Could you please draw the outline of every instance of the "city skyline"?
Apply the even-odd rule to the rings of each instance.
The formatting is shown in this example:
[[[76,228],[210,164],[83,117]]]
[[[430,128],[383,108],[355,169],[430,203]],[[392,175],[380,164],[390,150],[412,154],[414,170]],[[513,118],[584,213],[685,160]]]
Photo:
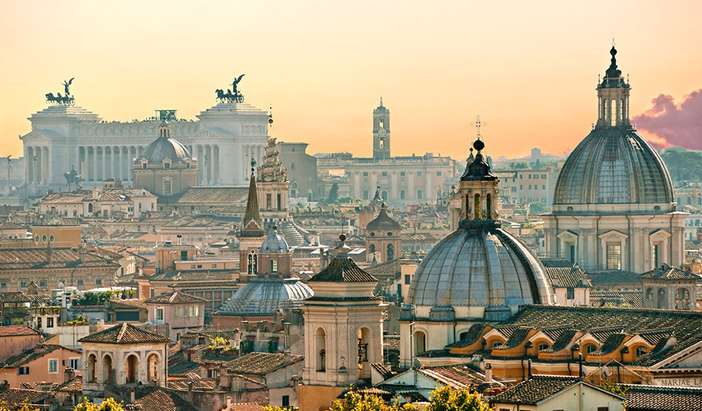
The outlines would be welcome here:
[[[702,64],[702,55],[687,52],[701,30],[690,16],[701,6],[691,1],[674,10],[652,2],[618,3],[615,8],[631,17],[614,22],[602,21],[602,3],[567,7],[543,1],[532,7],[514,4],[508,12],[488,5],[455,3],[433,10],[411,2],[400,8],[385,4],[361,3],[341,9],[312,1],[283,6],[272,3],[245,4],[211,3],[202,8],[158,2],[118,6],[76,2],[61,5],[30,3],[5,3],[1,31],[9,63],[0,68],[3,79],[13,79],[0,85],[1,94],[12,98],[0,117],[3,155],[21,153],[21,142],[16,136],[29,131],[27,116],[45,107],[44,94],[59,90],[63,80],[76,76],[73,88],[77,104],[109,121],[147,118],[157,108],[176,108],[180,118],[192,118],[215,103],[214,89],[225,87],[236,73],[247,73],[240,87],[250,103],[264,110],[271,106],[275,122],[270,134],[284,141],[309,142],[311,152],[347,151],[363,156],[371,155],[371,113],[381,95],[391,111],[393,155],[436,153],[463,159],[474,132],[471,124],[480,113],[492,156],[521,157],[538,145],[545,153],[565,155],[586,135],[596,118],[595,83],[609,63],[608,50],[615,36],[621,70],[631,74],[633,118],[654,108],[652,100],[668,94],[678,104],[701,86],[694,70]],[[666,144],[662,137],[644,129],[641,134],[651,142]],[[676,22],[651,30],[647,28],[661,21]]]

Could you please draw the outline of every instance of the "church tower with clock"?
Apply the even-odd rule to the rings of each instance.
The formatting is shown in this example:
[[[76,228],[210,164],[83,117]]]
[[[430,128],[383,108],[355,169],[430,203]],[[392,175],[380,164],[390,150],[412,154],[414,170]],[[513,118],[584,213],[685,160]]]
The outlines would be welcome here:
[[[390,147],[390,112],[383,104],[382,97],[381,97],[379,106],[373,110],[373,160],[383,160],[391,158]]]

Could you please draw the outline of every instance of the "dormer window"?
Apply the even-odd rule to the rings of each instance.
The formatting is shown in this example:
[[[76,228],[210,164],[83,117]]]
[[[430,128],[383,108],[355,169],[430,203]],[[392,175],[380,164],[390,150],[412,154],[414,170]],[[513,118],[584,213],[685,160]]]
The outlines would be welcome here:
[[[171,164],[170,160],[164,160],[163,166],[164,164],[164,169],[169,169],[171,168]]]

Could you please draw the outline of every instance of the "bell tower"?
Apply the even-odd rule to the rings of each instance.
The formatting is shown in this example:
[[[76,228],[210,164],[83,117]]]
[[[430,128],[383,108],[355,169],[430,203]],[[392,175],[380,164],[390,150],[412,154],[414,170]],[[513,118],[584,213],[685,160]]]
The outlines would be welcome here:
[[[597,89],[598,97],[598,118],[597,127],[630,127],[629,112],[629,106],[630,84],[624,78],[621,71],[618,67],[616,59],[617,50],[613,45],[610,51],[611,58],[610,64],[605,73],[604,79],[598,83]]]
[[[461,221],[466,221],[473,224],[479,224],[487,222],[493,222],[498,219],[497,207],[498,195],[498,178],[491,174],[491,167],[486,161],[482,152],[485,147],[480,134],[480,122],[479,118],[476,122],[476,139],[473,143],[470,155],[468,159],[466,168],[460,179],[459,185],[452,199],[451,216],[452,229],[456,229]]]
[[[373,110],[373,160],[379,160],[388,159],[391,157],[390,146],[390,112],[383,104],[382,98],[381,96],[379,106]]]

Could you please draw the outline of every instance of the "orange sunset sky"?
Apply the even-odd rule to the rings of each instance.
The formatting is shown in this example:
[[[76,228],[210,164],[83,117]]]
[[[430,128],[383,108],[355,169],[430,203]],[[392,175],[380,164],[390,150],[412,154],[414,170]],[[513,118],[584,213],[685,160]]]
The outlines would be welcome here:
[[[308,141],[311,152],[350,151],[360,156],[371,152],[371,112],[381,95],[391,112],[393,154],[434,152],[464,159],[476,113],[483,119],[488,153],[495,156],[520,156],[537,146],[547,153],[566,154],[588,131],[596,115],[595,88],[597,77],[608,66],[611,41],[615,37],[621,69],[632,76],[631,112],[636,115],[650,108],[653,97],[668,93],[677,100],[702,87],[702,1],[346,1],[64,1],[1,0],[0,5],[0,105],[0,155],[21,154],[19,135],[29,131],[28,115],[45,107],[44,93],[62,91],[61,81],[76,76],[72,89],[78,104],[109,120],[129,120],[151,116],[156,108],[176,108],[180,118],[191,118],[215,103],[214,89],[227,87],[235,73],[247,73],[240,86],[248,102],[264,109],[272,105],[275,122],[271,134],[285,141]]]

